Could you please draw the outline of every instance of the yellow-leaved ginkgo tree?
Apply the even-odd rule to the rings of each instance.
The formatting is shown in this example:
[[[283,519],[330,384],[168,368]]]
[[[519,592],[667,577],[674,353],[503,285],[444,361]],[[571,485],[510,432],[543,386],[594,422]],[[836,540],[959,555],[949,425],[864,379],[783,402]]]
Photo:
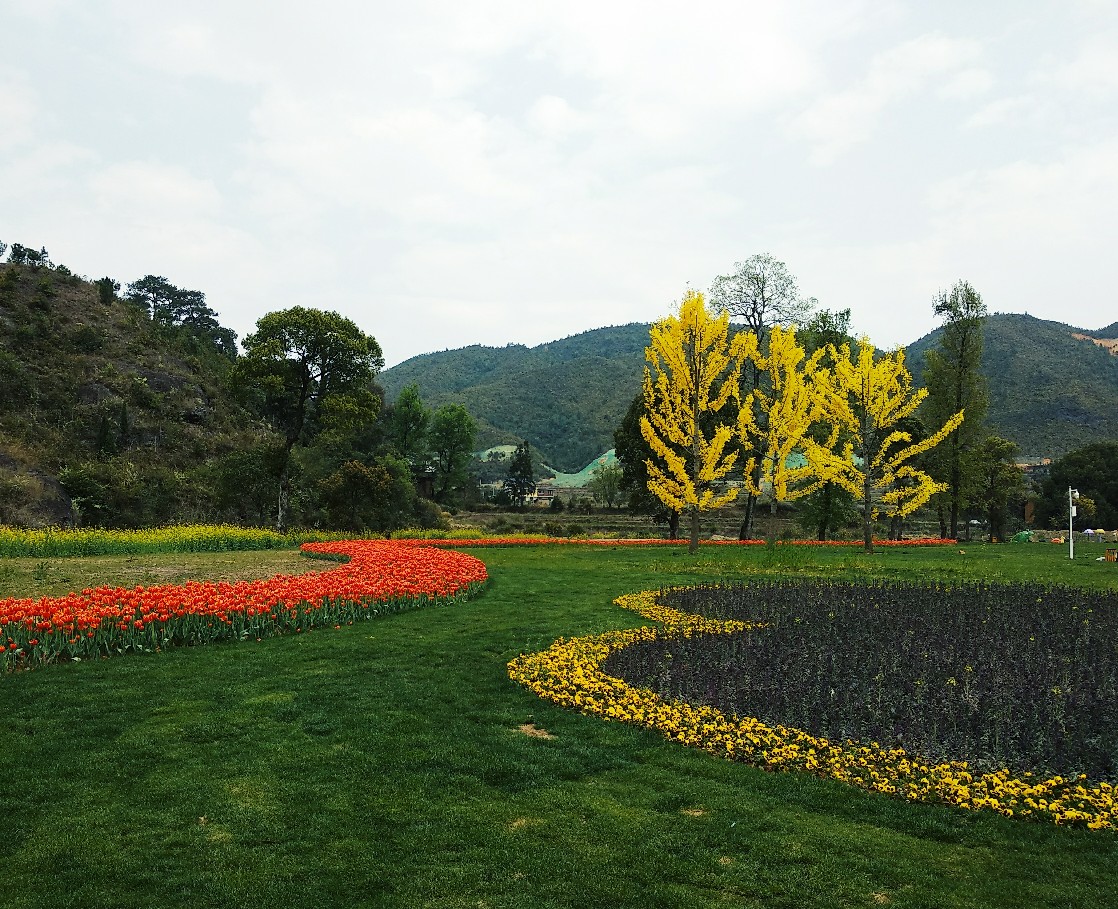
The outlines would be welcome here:
[[[824,480],[831,480],[861,500],[865,551],[873,550],[872,527],[880,508],[889,516],[905,517],[927,502],[932,495],[946,487],[910,463],[911,459],[935,446],[962,423],[964,411],[955,412],[937,432],[915,442],[911,433],[901,427],[928,394],[925,388],[914,389],[901,350],[879,356],[867,338],[859,339],[856,357],[848,347],[828,348],[834,367],[819,374],[816,382],[824,418],[849,441],[840,450],[832,451],[805,438],[805,452]]]
[[[809,357],[797,342],[795,330],[777,325],[771,329],[767,353],[761,351],[753,333],[743,333],[744,353],[767,378],[743,398],[738,415],[738,437],[743,449],[752,452],[743,469],[746,486],[752,494],[759,497],[765,485],[770,491],[770,534],[774,529],[778,502],[795,500],[820,488],[825,482],[817,462],[820,451],[830,451],[838,432],[833,430],[828,443],[805,446],[805,437],[822,416],[823,399],[816,388],[816,377],[821,374],[820,363],[827,349],[821,348]],[[802,452],[806,462],[792,464],[792,454]]]
[[[739,454],[731,443],[736,433],[731,422],[717,420],[716,415],[737,395],[742,363],[743,341],[729,339],[729,315],[713,318],[700,291],[687,290],[677,313],[652,325],[643,384],[646,412],[640,421],[641,433],[655,456],[647,460],[649,490],[670,509],[690,514],[690,553],[698,550],[700,512],[719,508],[735,500],[738,491],[721,483],[733,468]]]

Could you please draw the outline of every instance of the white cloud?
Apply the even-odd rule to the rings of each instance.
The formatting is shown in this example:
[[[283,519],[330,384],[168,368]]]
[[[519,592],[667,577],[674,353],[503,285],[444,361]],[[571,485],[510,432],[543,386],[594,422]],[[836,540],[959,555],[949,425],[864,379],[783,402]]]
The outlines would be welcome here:
[[[945,82],[949,86],[974,88],[977,70],[969,65],[979,56],[980,46],[975,40],[953,38],[933,32],[908,41],[874,56],[864,77],[850,88],[822,96],[789,120],[788,127],[793,136],[805,138],[813,147],[810,160],[816,164],[829,164],[850,148],[869,139],[883,114],[888,108],[910,98],[934,82]]]
[[[0,153],[27,141],[32,137],[39,103],[24,74],[5,68],[0,68],[0,124],[4,124],[0,132]]]
[[[940,96],[951,99],[968,100],[985,94],[993,87],[995,80],[990,72],[981,68],[969,68],[961,71],[944,84],[939,91]]]
[[[907,0],[764,3],[569,2],[558,6],[496,0],[421,0],[406,4],[302,3],[200,0],[186,6],[110,0],[95,7],[73,2],[21,19],[21,40],[0,33],[0,161],[10,178],[0,185],[5,241],[42,243],[69,266],[131,280],[150,271],[205,292],[224,320],[243,333],[266,311],[298,304],[337,308],[379,337],[391,363],[425,349],[557,337],[582,329],[663,315],[687,283],[700,288],[752,252],[769,251],[788,262],[804,289],[831,307],[852,306],[856,323],[893,344],[930,328],[930,294],[963,275],[992,298],[1030,300],[1049,284],[1046,249],[1075,262],[1076,289],[1114,285],[1107,206],[1115,202],[1106,156],[1113,152],[1114,31],[1104,6],[1081,5],[1057,17],[1031,3],[998,16],[975,7],[965,17]]]
[[[1047,104],[1041,96],[1034,94],[1027,94],[1001,98],[991,101],[969,116],[965,122],[967,126],[978,128],[1038,120]]]
[[[1118,90],[1118,33],[1112,33],[1092,36],[1074,59],[1063,65],[1055,67],[1049,76],[1054,84],[1070,92],[1082,95],[1091,100],[1110,99]]]
[[[138,224],[157,225],[162,223],[213,217],[221,208],[221,195],[212,182],[196,178],[184,169],[151,162],[133,161],[110,165],[92,176],[91,187],[95,203],[105,209],[113,208],[123,218]]]

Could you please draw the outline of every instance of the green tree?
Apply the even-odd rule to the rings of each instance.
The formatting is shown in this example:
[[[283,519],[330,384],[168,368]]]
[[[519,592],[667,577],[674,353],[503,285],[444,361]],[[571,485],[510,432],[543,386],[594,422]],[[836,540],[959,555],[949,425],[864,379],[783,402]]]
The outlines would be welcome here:
[[[204,292],[179,288],[162,276],[148,275],[128,285],[125,299],[142,309],[155,324],[167,329],[181,329],[190,335],[213,345],[224,355],[233,360],[236,356],[236,333],[220,325],[215,311],[206,304]],[[105,297],[105,290],[101,289],[102,301]]]
[[[1043,526],[1056,529],[1067,528],[1068,488],[1074,488],[1080,492],[1078,527],[1086,528],[1088,515],[1083,499],[1091,499],[1095,506],[1094,523],[1107,529],[1118,529],[1118,442],[1102,442],[1085,445],[1052,462],[1048,477],[1042,484],[1041,497],[1037,505],[1037,521]]]
[[[254,525],[264,525],[274,518],[274,509],[277,501],[278,481],[284,455],[283,444],[270,441],[242,447],[223,455],[209,467],[210,485],[214,488],[217,503],[224,513],[239,522]]]
[[[522,441],[517,447],[510,460],[508,470],[508,474],[503,484],[503,488],[507,493],[512,504],[516,507],[523,507],[528,496],[534,492],[536,488],[531,450],[528,441]]]
[[[606,463],[598,466],[592,473],[587,488],[595,500],[610,509],[614,507],[620,496],[620,485],[623,473],[622,467],[615,463]]]
[[[404,459],[415,469],[421,470],[426,467],[429,458],[428,435],[431,424],[432,413],[422,402],[418,387],[414,382],[401,389],[396,401],[389,409],[387,416],[387,433],[388,443],[398,455]]]
[[[104,306],[110,306],[116,299],[121,287],[120,283],[111,277],[106,276],[94,282],[97,289],[99,302]]]
[[[841,530],[856,526],[860,520],[861,512],[856,499],[850,492],[834,482],[826,482],[813,492],[803,497],[797,504],[796,521],[805,533],[812,534],[819,542],[831,539]]]
[[[927,352],[923,380],[929,394],[921,409],[922,419],[929,428],[939,429],[957,412],[966,412],[966,420],[926,459],[932,474],[947,483],[944,494],[949,515],[943,516],[943,504],[939,506],[941,534],[957,538],[961,508],[965,501],[965,488],[981,466],[975,458],[976,449],[985,437],[985,417],[988,400],[987,382],[980,370],[987,309],[979,293],[967,281],[958,281],[949,292],[942,292],[934,299],[934,313],[944,321],[938,346]]]
[[[667,524],[669,539],[678,539],[680,511],[669,508],[649,490],[649,477],[647,463],[655,454],[640,431],[641,420],[648,417],[643,391],[633,399],[621,423],[614,433],[614,449],[622,470],[619,486],[620,493],[627,494],[627,509],[634,514],[648,515],[658,522]]]
[[[477,431],[476,423],[465,407],[459,404],[447,404],[436,409],[432,415],[430,431],[428,436],[435,476],[435,500],[441,504],[451,504],[456,502],[470,479],[468,468],[472,457]]]
[[[1011,505],[1023,499],[1025,491],[1024,473],[1015,461],[1019,446],[1010,440],[990,435],[975,450],[976,468],[968,497],[971,504],[983,513],[987,521],[989,542],[1004,541]]]
[[[334,528],[359,532],[367,530],[380,533],[388,532],[406,525],[415,508],[416,494],[412,483],[410,466],[406,461],[388,455],[370,466],[354,460],[346,462],[319,483],[327,516]]]
[[[232,373],[234,384],[253,390],[263,413],[284,439],[278,460],[277,528],[285,529],[290,491],[290,468],[293,449],[328,431],[345,431],[375,420],[379,401],[370,389],[384,361],[377,340],[362,332],[354,322],[336,313],[298,307],[264,315],[257,323],[257,331],[244,339],[245,355],[236,364]]]

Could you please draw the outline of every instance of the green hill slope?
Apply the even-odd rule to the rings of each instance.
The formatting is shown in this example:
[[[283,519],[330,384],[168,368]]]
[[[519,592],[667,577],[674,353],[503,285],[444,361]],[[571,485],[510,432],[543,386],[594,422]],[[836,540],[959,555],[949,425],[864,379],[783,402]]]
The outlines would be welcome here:
[[[612,446],[612,434],[640,386],[649,326],[633,324],[623,326],[597,329],[531,348],[516,344],[501,348],[475,346],[417,356],[382,373],[379,380],[392,400],[406,384],[415,383],[428,407],[459,401],[480,421],[479,447],[527,440],[555,469],[576,472]]]
[[[483,446],[527,440],[555,469],[576,472],[613,446],[613,432],[639,389],[649,326],[635,324],[598,329],[532,348],[517,345],[501,348],[476,346],[418,356],[383,373],[380,380],[392,399],[406,383],[416,382],[425,401],[432,406],[452,401],[462,402],[480,420]],[[1077,333],[1100,339],[1118,337],[1118,323],[1095,331],[1015,314],[996,314],[987,319],[983,369],[990,382],[990,430],[1017,442],[1023,455],[1055,457],[1089,442],[1118,439],[1118,358],[1091,341],[1074,338]],[[907,347],[907,363],[919,383],[926,350],[938,341],[938,329]]]
[[[1056,457],[1090,442],[1118,439],[1118,357],[1087,339],[1076,339],[1075,333],[1101,339],[1118,337],[1118,323],[1095,332],[1019,314],[997,314],[987,317],[982,367],[989,383],[990,401],[987,419],[992,431],[1017,443],[1023,455]],[[911,344],[906,351],[906,360],[917,382],[922,374],[925,352],[938,342],[939,329]]]
[[[116,521],[138,525],[185,519],[199,512],[204,473],[216,457],[245,447],[262,432],[233,401],[224,380],[232,361],[187,331],[158,328],[139,308],[112,295],[103,298],[95,285],[64,270],[4,264],[0,266],[0,523],[59,523],[76,517],[89,524],[101,523],[101,513],[112,513]]]

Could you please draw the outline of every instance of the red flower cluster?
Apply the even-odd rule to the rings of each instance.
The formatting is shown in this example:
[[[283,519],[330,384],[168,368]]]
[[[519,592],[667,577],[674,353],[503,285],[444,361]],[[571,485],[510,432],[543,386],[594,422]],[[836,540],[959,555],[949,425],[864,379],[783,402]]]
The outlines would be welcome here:
[[[349,558],[333,569],[294,576],[280,575],[267,580],[228,582],[192,581],[182,585],[162,585],[130,589],[101,587],[57,597],[0,600],[0,666],[9,669],[134,650],[152,650],[167,646],[208,643],[219,639],[244,639],[346,623],[432,601],[447,601],[472,592],[488,579],[483,562],[466,554],[383,541],[360,540],[303,544],[308,554]]]

